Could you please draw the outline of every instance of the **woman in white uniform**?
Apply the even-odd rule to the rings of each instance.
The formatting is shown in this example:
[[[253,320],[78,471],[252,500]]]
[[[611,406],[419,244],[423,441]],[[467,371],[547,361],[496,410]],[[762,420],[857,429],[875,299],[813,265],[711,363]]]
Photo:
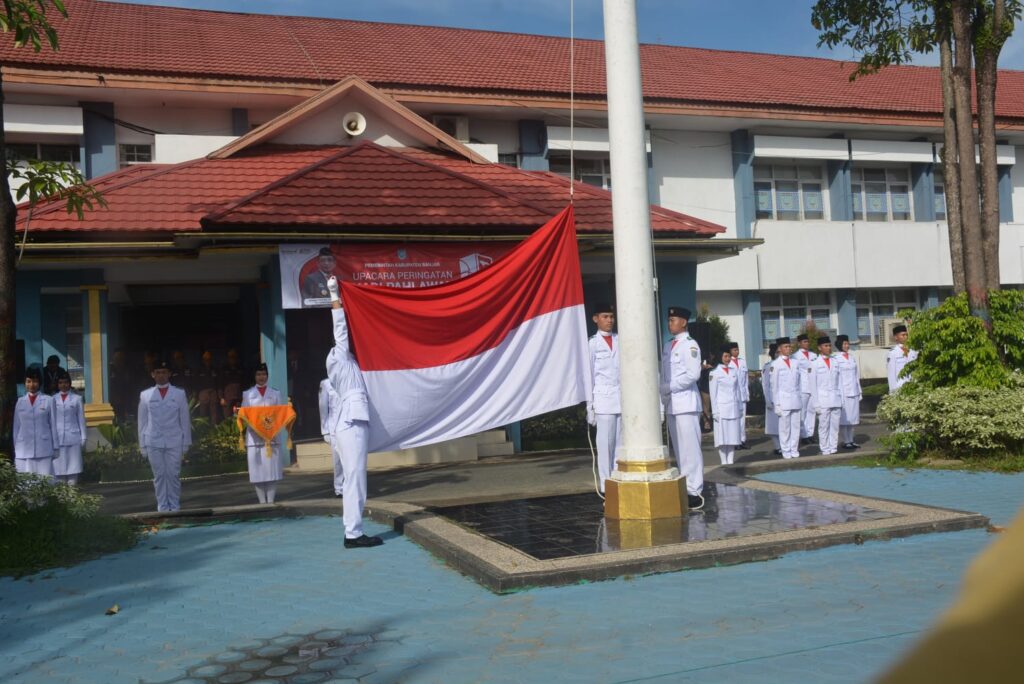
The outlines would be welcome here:
[[[720,350],[719,365],[710,372],[709,381],[713,422],[714,444],[718,449],[722,464],[732,464],[736,447],[742,443],[742,434],[743,406],[740,374],[735,367],[729,368],[732,359],[730,347],[726,345]]]
[[[58,392],[53,396],[58,452],[53,464],[55,478],[59,481],[75,485],[83,468],[82,450],[85,444],[87,433],[84,415],[84,408],[81,398],[71,390],[71,379],[67,372],[62,372],[57,379]]]
[[[285,429],[281,431],[273,440],[271,448],[267,447],[264,439],[247,427],[245,441],[246,445],[250,482],[254,484],[259,503],[275,503],[277,481],[283,480],[283,460],[286,449]],[[268,369],[266,363],[261,363],[255,371],[255,385],[243,393],[242,406],[274,406],[283,405],[282,397],[279,391],[268,386]]]
[[[841,375],[842,404],[840,418],[840,440],[844,449],[854,449],[861,448],[854,441],[854,427],[860,423],[860,403],[862,396],[862,391],[859,368],[856,358],[850,351],[850,344],[848,336],[839,334],[836,338],[836,346],[839,352],[836,356]]]
[[[772,362],[776,359],[778,352],[778,344],[771,343],[768,350],[769,362],[764,365],[761,372],[761,383],[765,404],[765,425],[764,432],[771,438],[776,456],[783,456],[779,436],[779,419],[774,410],[771,387],[772,377]]]

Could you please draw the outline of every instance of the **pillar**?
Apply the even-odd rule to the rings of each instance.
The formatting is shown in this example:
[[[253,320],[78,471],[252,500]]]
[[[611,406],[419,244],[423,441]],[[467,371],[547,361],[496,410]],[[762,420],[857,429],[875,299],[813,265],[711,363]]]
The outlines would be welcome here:
[[[936,221],[933,164],[911,164],[911,179],[914,208],[914,220],[918,222],[932,222]]]
[[[88,180],[117,170],[119,165],[116,144],[114,116],[114,105],[110,102],[82,102],[83,115],[84,149],[85,153],[82,161],[85,176]]]
[[[830,211],[830,219],[834,221],[853,221],[853,204],[851,174],[851,164],[849,160],[831,160],[826,162],[827,178],[829,189]]]
[[[275,255],[264,271],[264,284],[258,291],[259,311],[260,343],[261,360],[267,364],[270,378],[269,384],[280,391],[283,397],[288,398],[288,373],[285,313],[282,304],[279,260]]]
[[[232,122],[232,134],[236,136],[241,136],[249,132],[249,121],[248,110],[244,108],[232,108],[231,112]]]
[[[999,214],[999,219],[1001,223],[1010,223],[1014,221],[1014,216],[1012,199],[1013,193],[1013,185],[1011,175],[1012,166],[997,166],[998,178]]]
[[[746,130],[735,130],[731,134],[733,177],[736,211],[736,237],[742,239],[751,238],[753,225],[756,215],[756,205],[754,191],[753,166],[754,157],[753,138]]]
[[[697,264],[692,262],[675,262],[657,261],[657,267],[659,308],[657,326],[661,333],[658,342],[659,347],[669,337],[665,325],[669,306],[681,306],[687,308],[696,316],[697,309],[696,298],[696,286]]]
[[[84,408],[87,425],[91,427],[113,423],[114,415],[113,407],[108,403],[107,358],[105,323],[105,312],[107,296],[107,285],[84,285],[80,288],[83,294],[83,346],[86,387],[85,404]]]
[[[748,369],[753,370],[760,370],[760,356],[766,345],[762,335],[760,291],[742,291],[741,296],[744,325],[744,346],[742,351],[747,361]]]
[[[520,168],[532,171],[549,171],[547,136],[546,124],[539,120],[520,120],[518,124],[519,134]]]
[[[852,345],[857,345],[859,338],[859,334],[856,309],[856,294],[855,290],[849,289],[841,289],[836,291],[836,298],[838,313],[838,330],[839,334],[844,334],[848,336]]]

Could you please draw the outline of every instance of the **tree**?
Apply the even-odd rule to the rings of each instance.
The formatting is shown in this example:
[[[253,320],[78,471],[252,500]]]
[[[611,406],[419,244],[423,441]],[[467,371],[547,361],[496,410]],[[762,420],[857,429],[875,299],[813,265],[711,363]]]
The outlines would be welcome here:
[[[998,176],[995,141],[995,106],[998,57],[1022,10],[1021,0],[817,0],[812,11],[812,25],[819,30],[819,45],[833,47],[844,43],[862,56],[850,79],[872,74],[886,66],[910,62],[914,53],[939,52],[943,103],[944,140],[942,158],[946,188],[947,220],[955,292],[967,292],[972,314],[988,324],[988,292],[1000,288],[998,256],[999,244]],[[972,71],[976,87],[977,133],[971,107]],[[975,141],[977,137],[980,164],[975,164]]]
[[[33,162],[24,167],[12,169],[7,162],[4,128],[0,119],[0,159],[4,162],[0,177],[0,452],[6,452],[13,456],[11,445],[13,408],[17,398],[16,389],[19,379],[15,377],[16,336],[16,225],[17,211],[11,196],[8,173],[20,176],[27,186],[18,198],[27,197],[32,203],[48,198],[66,202],[68,211],[82,215],[83,209],[103,200],[96,191],[83,183],[80,174],[72,167],[51,163]],[[29,46],[38,53],[46,45],[55,50],[59,48],[58,36],[49,19],[55,14],[66,19],[68,14],[62,0],[4,0],[0,16],[0,32],[12,35],[15,47]],[[0,75],[0,110],[3,104],[2,74]]]

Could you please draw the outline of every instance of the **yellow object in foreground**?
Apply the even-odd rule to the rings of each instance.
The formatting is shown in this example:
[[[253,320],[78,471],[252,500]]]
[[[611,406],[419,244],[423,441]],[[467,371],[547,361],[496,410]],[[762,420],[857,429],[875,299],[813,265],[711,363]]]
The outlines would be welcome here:
[[[241,436],[242,447],[244,448],[245,428],[251,429],[258,436],[264,440],[265,454],[268,459],[272,457],[274,438],[283,430],[289,431],[289,448],[290,446],[290,430],[296,418],[296,413],[290,405],[277,405],[273,406],[250,406],[238,408],[237,420]]]

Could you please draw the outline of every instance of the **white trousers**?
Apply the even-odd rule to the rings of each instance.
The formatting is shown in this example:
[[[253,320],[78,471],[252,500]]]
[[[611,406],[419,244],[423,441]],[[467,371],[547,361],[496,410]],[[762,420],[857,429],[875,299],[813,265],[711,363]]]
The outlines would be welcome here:
[[[16,458],[15,463],[16,471],[22,473],[30,473],[49,477],[53,478],[54,474],[53,463],[54,458]]]
[[[721,462],[722,465],[733,464],[734,458],[735,446],[720,446],[718,450]]]
[[[605,481],[609,479],[614,468],[617,449],[622,443],[622,420],[620,414],[597,414],[595,417],[597,422],[596,433],[597,462],[600,492],[604,493]]]
[[[843,445],[854,443],[854,433],[855,425],[840,425],[840,435]]]
[[[741,444],[745,444],[747,439],[746,428],[747,402],[743,401],[741,405],[740,436]]]
[[[337,495],[343,495],[344,475],[343,466],[339,449],[336,447],[332,436],[332,440],[330,444],[332,453],[334,476],[333,482],[334,492]]]
[[[363,536],[363,511],[367,495],[367,469],[368,423],[364,421],[339,421],[338,427],[332,438],[333,442],[340,454],[343,470],[343,518],[346,538],[353,539]]]
[[[836,453],[838,446],[838,437],[841,409],[840,407],[819,409],[818,422],[819,445],[821,453],[826,455]]]
[[[678,467],[681,473],[686,479],[687,492],[692,495],[700,495],[703,487],[703,456],[701,448],[700,412],[668,415],[668,422],[670,439],[676,458]]]
[[[155,494],[157,501],[157,510],[162,512],[169,511],[176,511],[180,509],[180,494],[181,490],[180,477],[181,464],[183,455],[180,447],[171,448],[147,447],[147,456],[153,472]]]
[[[814,436],[815,418],[815,411],[811,399],[811,395],[801,393],[802,402],[800,438],[810,438]]]
[[[796,409],[794,410],[783,410],[778,422],[779,426],[779,437],[780,447],[783,452],[783,458],[795,458],[799,456],[799,441],[801,437],[801,431],[802,423],[800,410]]]
[[[254,485],[259,503],[275,503],[276,491],[277,481],[269,481],[267,482],[255,483]]]

